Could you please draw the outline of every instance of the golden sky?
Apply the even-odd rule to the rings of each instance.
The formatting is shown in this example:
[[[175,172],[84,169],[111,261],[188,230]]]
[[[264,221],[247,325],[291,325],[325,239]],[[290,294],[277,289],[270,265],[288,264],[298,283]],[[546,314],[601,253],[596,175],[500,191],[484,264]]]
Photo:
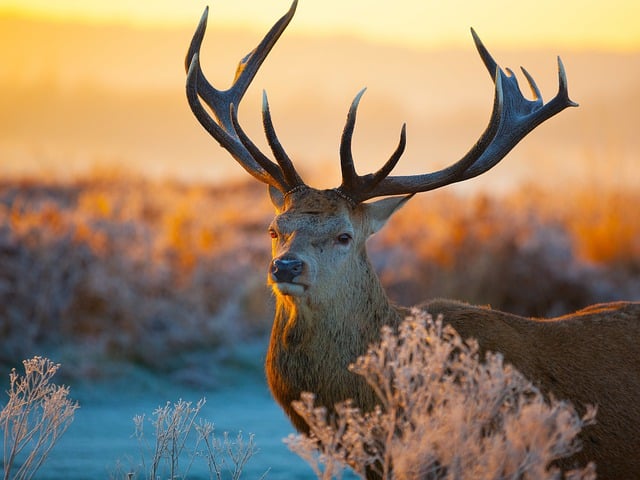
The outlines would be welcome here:
[[[478,32],[491,36],[494,45],[532,48],[551,46],[562,48],[640,50],[640,2],[636,0],[540,0],[533,2],[494,0],[473,1],[451,0],[405,0],[383,1],[361,0],[300,0],[297,14],[289,30],[307,33],[333,33],[354,35],[378,41],[423,47],[446,45],[468,45],[468,27],[473,26]],[[229,25],[238,25],[262,30],[288,8],[290,0],[221,0],[213,3],[202,0],[0,0],[0,12],[11,12],[55,18],[105,22],[119,22],[149,25],[193,25],[207,3],[211,3],[214,21]]]
[[[640,74],[640,1],[576,0],[497,1],[423,0],[300,0],[296,16],[249,91],[241,113],[246,129],[265,146],[260,119],[260,91],[268,89],[280,135],[293,157],[305,159],[304,167],[330,182],[327,172],[340,173],[335,163],[337,145],[348,104],[359,89],[369,87],[359,114],[358,139],[354,146],[360,167],[372,171],[395,145],[400,124],[408,122],[409,144],[399,174],[417,173],[425,168],[424,159],[429,159],[429,169],[440,168],[466,151],[484,127],[493,98],[492,85],[473,47],[468,27],[473,26],[502,66],[516,68],[523,64],[535,77],[547,101],[557,89],[555,55],[561,55],[567,69],[572,99],[581,106],[557,117],[520,144],[495,179],[511,186],[514,178],[532,178],[545,160],[556,178],[576,178],[577,171],[601,181],[607,172],[614,182],[637,185],[639,140],[637,133]],[[216,86],[228,86],[238,61],[289,7],[289,0],[0,0],[0,87],[4,93],[0,118],[0,173],[80,172],[95,165],[122,165],[134,171],[185,178],[222,178],[233,173],[243,178],[244,173],[197,124],[184,99],[184,52],[206,3],[211,3],[210,25],[203,47],[203,67]],[[575,166],[586,157],[597,159],[593,164]],[[436,46],[458,47],[441,52]],[[240,25],[249,32],[232,31]]]

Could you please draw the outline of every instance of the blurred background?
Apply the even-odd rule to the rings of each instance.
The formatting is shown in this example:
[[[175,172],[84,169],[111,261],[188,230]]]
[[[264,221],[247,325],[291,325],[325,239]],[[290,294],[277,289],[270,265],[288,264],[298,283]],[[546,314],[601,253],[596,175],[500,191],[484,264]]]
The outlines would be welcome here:
[[[66,448],[87,459],[93,423],[111,432],[99,418],[121,418],[126,426],[136,408],[154,407],[185,393],[212,397],[216,408],[212,415],[256,435],[264,456],[256,471],[272,467],[269,478],[291,478],[292,460],[279,440],[292,430],[270,399],[261,369],[274,307],[264,280],[270,245],[266,230],[272,214],[264,186],[256,183],[202,129],[189,110],[184,95],[184,54],[205,4],[197,1],[0,1],[0,362],[2,375],[29,355],[47,355],[62,364],[62,380],[71,383],[84,405],[68,437]],[[479,178],[414,198],[370,244],[371,256],[392,299],[407,305],[441,295],[532,316],[560,315],[599,301],[640,300],[640,136],[640,6],[639,2],[541,1],[535,5],[501,1],[475,2],[302,0],[291,24],[269,56],[240,107],[240,121],[252,138],[267,152],[260,119],[260,92],[267,89],[278,136],[308,183],[324,188],[339,185],[338,142],[353,95],[366,86],[354,138],[354,155],[360,173],[377,169],[395,148],[403,121],[408,125],[408,148],[396,170],[400,175],[433,171],[456,161],[473,145],[489,120],[494,86],[475,50],[468,27],[473,26],[500,65],[518,72],[521,64],[534,76],[546,101],[557,93],[557,54],[566,67],[571,98],[580,104],[539,126],[494,169]],[[248,0],[213,3],[202,51],[203,70],[213,84],[223,89],[231,82],[238,60],[253,48],[290,3]],[[78,474],[68,455],[65,463],[53,455],[48,478]],[[125,450],[130,430],[124,427],[103,442]],[[120,452],[103,452],[81,474],[114,461]],[[267,411],[273,420],[260,427],[258,413]],[[231,403],[239,405],[231,414],[223,408]]]

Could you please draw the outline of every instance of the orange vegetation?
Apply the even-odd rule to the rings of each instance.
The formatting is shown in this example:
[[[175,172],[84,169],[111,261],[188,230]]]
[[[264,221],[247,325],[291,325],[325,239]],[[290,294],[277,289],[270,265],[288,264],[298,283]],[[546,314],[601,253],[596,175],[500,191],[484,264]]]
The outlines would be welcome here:
[[[214,351],[234,339],[268,334],[272,315],[271,296],[264,282],[270,244],[266,231],[272,212],[264,186],[252,183],[216,187],[144,180],[125,175],[95,176],[65,182],[34,180],[6,182],[0,186],[0,324],[3,345],[0,361],[12,361],[32,355],[41,345],[60,346],[72,341],[77,348],[91,348],[84,362],[102,354],[135,360],[156,368],[164,368],[182,352],[204,349]],[[445,192],[416,196],[370,243],[371,257],[392,298],[407,305],[441,296],[492,306],[515,313],[540,316],[562,314],[599,301],[640,298],[640,218],[635,211],[640,198],[638,192],[581,190],[551,193],[530,187],[517,194],[460,196]]]

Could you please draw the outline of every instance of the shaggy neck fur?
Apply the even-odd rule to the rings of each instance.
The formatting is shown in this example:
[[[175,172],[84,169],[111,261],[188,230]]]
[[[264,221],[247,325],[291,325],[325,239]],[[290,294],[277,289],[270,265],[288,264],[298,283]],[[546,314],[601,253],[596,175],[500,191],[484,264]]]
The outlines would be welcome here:
[[[367,350],[370,344],[379,340],[382,325],[397,325],[402,315],[389,301],[364,252],[360,259],[359,276],[330,292],[300,297],[293,297],[276,294],[276,311],[266,363],[267,378],[272,392],[299,431],[307,431],[307,426],[291,408],[291,401],[299,399],[302,392],[314,392],[319,405],[333,406],[336,400],[353,399],[358,405],[375,406],[376,397],[361,377],[349,372],[348,366]]]

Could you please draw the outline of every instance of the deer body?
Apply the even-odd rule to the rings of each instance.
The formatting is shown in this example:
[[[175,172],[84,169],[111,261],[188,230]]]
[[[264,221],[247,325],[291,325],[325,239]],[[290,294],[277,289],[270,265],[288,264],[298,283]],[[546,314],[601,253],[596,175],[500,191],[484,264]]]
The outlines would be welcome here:
[[[344,199],[340,208],[330,208],[317,198],[327,196],[339,204],[340,198],[330,191],[322,192],[310,191],[288,197],[284,213],[277,216],[273,226],[279,224],[284,228],[275,235],[273,257],[303,257],[306,264],[325,264],[324,278],[313,284],[309,278],[300,278],[306,288],[294,294],[286,284],[275,283],[273,274],[268,275],[276,297],[276,312],[266,362],[267,379],[273,395],[287,414],[298,431],[307,432],[308,427],[291,406],[291,402],[299,399],[302,392],[315,392],[317,404],[329,407],[348,398],[365,411],[373,409],[379,402],[373,391],[361,377],[348,371],[348,366],[367,351],[368,346],[380,340],[382,326],[397,327],[410,310],[393,305],[386,295],[368,259],[364,245],[366,234],[374,229],[365,225],[368,216],[361,206],[352,209]],[[591,306],[573,314],[552,319],[531,319],[451,300],[433,300],[417,307],[434,316],[442,315],[445,322],[451,324],[463,338],[475,338],[483,351],[499,352],[522,373],[546,393],[570,401],[579,408],[589,405],[598,405],[597,423],[585,429],[582,435],[583,450],[568,461],[567,467],[595,460],[599,478],[635,478],[640,470],[640,355],[640,303],[621,302]],[[317,221],[323,225],[358,227],[349,252],[341,259],[331,249],[344,249],[341,245],[331,245],[320,248],[311,244],[335,241],[340,230],[319,231],[315,228],[287,230],[288,222],[277,222],[282,215],[292,217],[308,226],[312,225],[301,211],[313,211],[309,204],[323,207]],[[330,215],[344,217],[339,221],[328,219]],[[286,241],[292,231],[296,237],[295,241]]]
[[[598,478],[612,479],[636,478],[640,470],[638,427],[640,420],[640,405],[637,400],[640,390],[640,347],[637,341],[640,337],[640,303],[624,302],[592,306],[570,315],[551,319],[536,319],[524,318],[493,310],[449,301],[436,301],[422,307],[432,314],[441,314],[462,336],[476,338],[484,351],[499,352],[522,373],[546,393],[560,399],[571,401],[580,411],[587,405],[598,405],[596,424],[585,428],[581,433],[582,451],[561,463],[569,468],[592,461],[596,462]]]
[[[241,61],[232,87],[222,92],[205,79],[199,63],[199,52],[206,26],[207,9],[198,26],[186,57],[188,103],[199,122],[253,177],[268,185],[276,215],[269,229],[272,240],[272,258],[267,278],[276,296],[276,310],[266,362],[267,379],[272,392],[297,429],[304,432],[308,427],[290,406],[304,391],[316,394],[317,402],[329,408],[348,398],[366,412],[378,403],[373,390],[347,367],[379,340],[382,326],[396,327],[410,310],[391,304],[367,256],[366,241],[413,195],[477,176],[495,166],[520,140],[541,123],[574,104],[569,98],[564,68],[558,58],[559,90],[555,97],[545,104],[532,77],[522,69],[535,98],[525,99],[512,72],[499,67],[474,32],[472,37],[496,88],[489,125],[463,159],[437,172],[407,176],[390,176],[404,149],[407,134],[403,126],[397,149],[381,169],[370,175],[357,175],[352,157],[351,143],[361,92],[353,99],[339,148],[343,182],[336,189],[318,190],[304,184],[276,136],[265,94],[263,102],[263,121],[268,141],[276,162],[271,161],[244,133],[237,119],[237,108],[256,72],[292,18],[297,1],[272,28],[258,46]],[[624,479],[640,476],[640,303],[617,303],[597,305],[557,319],[530,319],[450,300],[435,300],[420,307],[434,316],[441,315],[464,338],[477,338],[482,351],[498,352],[546,393],[572,401],[579,409],[589,404],[598,406],[597,423],[582,431],[583,449],[573,460],[596,461],[599,478]]]

